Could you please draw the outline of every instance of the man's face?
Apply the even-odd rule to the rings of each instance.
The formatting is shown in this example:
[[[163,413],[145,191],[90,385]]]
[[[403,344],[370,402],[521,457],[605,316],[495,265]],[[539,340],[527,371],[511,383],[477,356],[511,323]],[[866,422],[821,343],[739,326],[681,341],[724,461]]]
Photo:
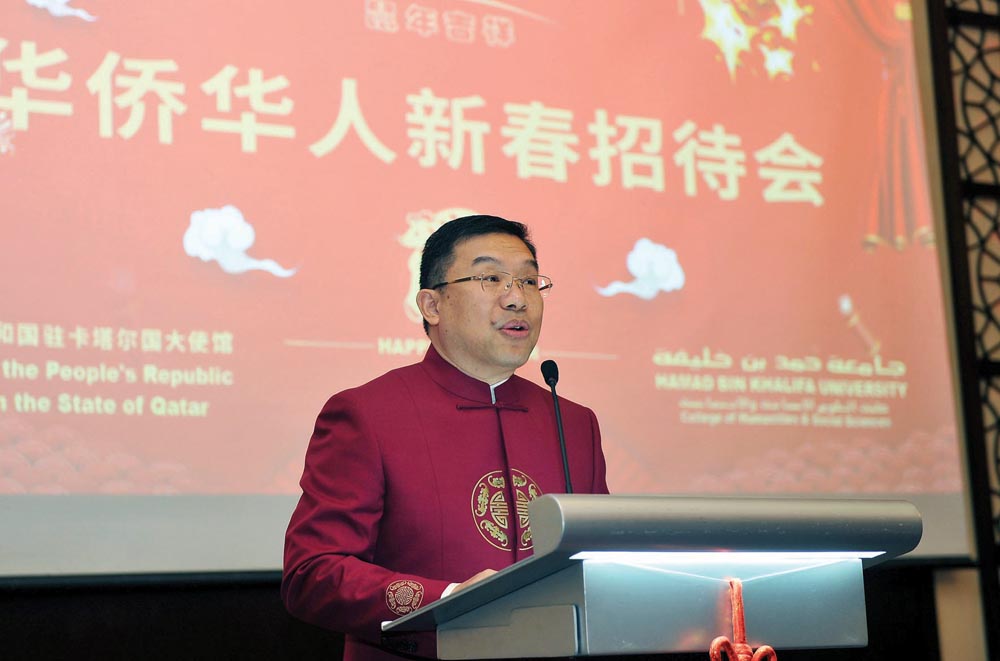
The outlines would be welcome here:
[[[508,377],[527,360],[539,337],[543,313],[543,299],[537,290],[523,289],[516,283],[507,291],[502,284],[493,293],[484,291],[479,280],[472,280],[448,285],[435,290],[421,290],[433,294],[434,311],[427,317],[431,327],[431,339],[442,356],[465,373],[488,383],[495,383]],[[506,272],[518,277],[538,275],[538,265],[527,247],[519,238],[506,234],[488,234],[465,239],[455,246],[453,263],[446,274],[445,281],[450,281],[487,272]]]

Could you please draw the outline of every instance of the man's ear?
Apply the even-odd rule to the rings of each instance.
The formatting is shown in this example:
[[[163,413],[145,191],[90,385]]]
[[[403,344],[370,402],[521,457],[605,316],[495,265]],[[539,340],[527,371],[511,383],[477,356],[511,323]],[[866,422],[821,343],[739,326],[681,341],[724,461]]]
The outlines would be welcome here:
[[[440,294],[436,291],[431,289],[420,289],[416,296],[416,304],[422,315],[429,325],[436,326],[440,320],[440,315],[438,307]]]

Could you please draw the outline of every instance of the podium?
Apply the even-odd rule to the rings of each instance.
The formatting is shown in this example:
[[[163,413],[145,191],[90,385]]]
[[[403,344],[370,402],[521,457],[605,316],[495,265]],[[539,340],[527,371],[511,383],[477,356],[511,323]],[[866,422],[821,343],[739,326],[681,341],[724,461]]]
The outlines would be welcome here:
[[[704,651],[717,635],[730,635],[729,578],[742,580],[747,632],[753,645],[765,642],[776,648],[860,647],[867,644],[863,569],[912,550],[920,540],[923,525],[916,507],[904,501],[749,498],[701,498],[657,496],[547,495],[528,504],[535,553],[485,580],[382,626],[384,635],[435,630],[440,659],[582,656]]]

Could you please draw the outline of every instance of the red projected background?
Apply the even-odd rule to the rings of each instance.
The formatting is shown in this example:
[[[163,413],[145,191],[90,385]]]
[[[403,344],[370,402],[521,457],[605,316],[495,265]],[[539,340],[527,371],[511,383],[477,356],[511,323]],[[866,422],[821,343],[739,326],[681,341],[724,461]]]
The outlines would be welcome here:
[[[0,33],[0,212],[4,254],[0,267],[0,493],[294,493],[313,419],[327,395],[419,358],[427,345],[413,301],[420,245],[433,228],[458,214],[491,213],[523,221],[533,229],[543,272],[555,281],[540,344],[523,374],[536,380],[541,359],[560,361],[562,394],[595,408],[602,424],[613,492],[958,494],[961,487],[939,272],[924,164],[908,2],[637,0],[615,3],[359,0],[333,3],[185,2],[136,7],[95,0],[35,0],[8,8]]]

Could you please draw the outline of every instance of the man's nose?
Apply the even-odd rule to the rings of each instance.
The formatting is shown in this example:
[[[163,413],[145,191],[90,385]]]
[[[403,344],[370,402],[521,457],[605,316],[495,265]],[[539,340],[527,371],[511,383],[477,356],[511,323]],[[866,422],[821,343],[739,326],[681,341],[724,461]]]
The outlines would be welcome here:
[[[523,283],[515,279],[512,281],[511,286],[502,293],[501,298],[501,304],[505,309],[514,310],[526,309],[527,298],[523,289]]]

